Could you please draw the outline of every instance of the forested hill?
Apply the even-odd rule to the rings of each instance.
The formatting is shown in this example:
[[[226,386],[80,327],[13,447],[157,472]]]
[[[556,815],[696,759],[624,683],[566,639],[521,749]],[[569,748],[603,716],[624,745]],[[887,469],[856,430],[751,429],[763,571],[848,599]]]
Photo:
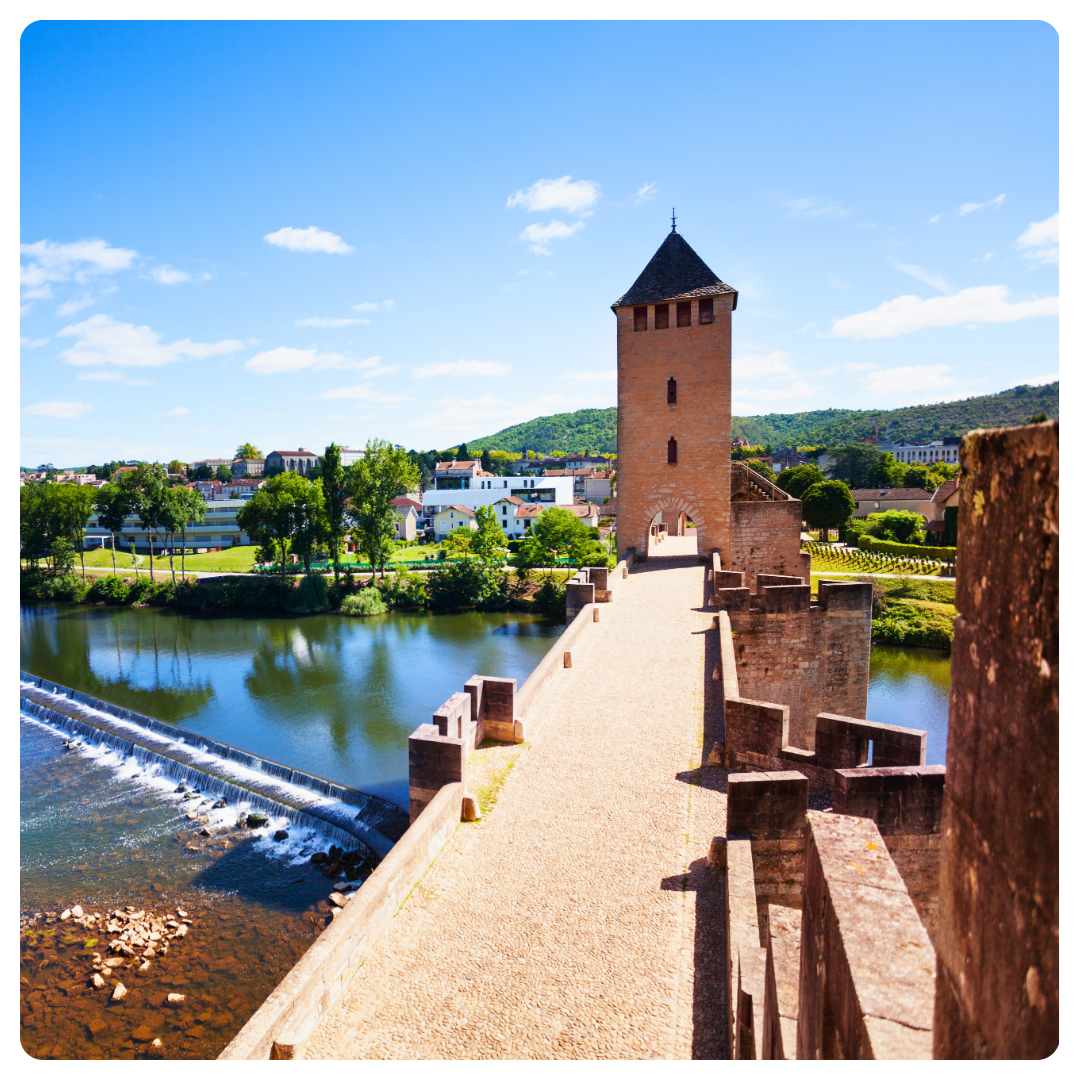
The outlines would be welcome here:
[[[1059,383],[1034,387],[1022,385],[1000,393],[957,401],[887,410],[855,410],[831,409],[800,413],[733,418],[733,434],[755,445],[829,445],[868,438],[876,426],[880,440],[918,442],[962,435],[975,428],[1017,425],[1043,411],[1051,420],[1059,416]],[[518,452],[524,447],[542,453],[616,453],[616,408],[590,409],[538,418],[468,442],[471,453],[497,449]]]

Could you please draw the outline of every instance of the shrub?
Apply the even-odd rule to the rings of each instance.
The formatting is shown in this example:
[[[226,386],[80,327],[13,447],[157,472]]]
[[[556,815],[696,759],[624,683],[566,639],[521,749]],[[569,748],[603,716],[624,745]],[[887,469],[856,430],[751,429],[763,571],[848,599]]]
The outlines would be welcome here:
[[[903,544],[891,541],[879,540],[864,534],[858,541],[859,549],[899,557],[906,556],[919,559],[936,559],[948,562],[955,561],[956,555],[956,547],[937,546],[929,547],[916,544]]]
[[[385,613],[388,609],[386,602],[378,589],[370,588],[364,588],[355,593],[345,597],[342,602],[340,610],[343,615],[352,616],[365,616]]]
[[[438,609],[449,609],[470,607],[491,610],[505,607],[508,599],[508,588],[505,576],[484,566],[479,560],[468,559],[450,561],[428,575],[427,584],[430,607]]]
[[[116,575],[111,574],[96,579],[87,591],[87,600],[94,603],[103,602],[112,605],[119,605],[125,603],[128,597],[129,587],[123,579]]]
[[[564,616],[566,611],[566,588],[565,583],[556,582],[551,576],[545,578],[539,589],[534,596],[534,610],[553,616]]]
[[[328,611],[330,606],[327,583],[325,577],[320,573],[313,572],[303,575],[286,604],[287,609],[292,613],[301,614],[315,613]]]
[[[951,649],[953,633],[952,620],[944,613],[918,608],[900,601],[892,601],[883,617],[872,621],[872,638],[875,642],[913,647],[939,648],[947,651]]]
[[[392,577],[382,579],[377,583],[377,587],[388,606],[396,608],[413,608],[426,606],[428,599],[427,584],[421,574],[398,571]]]
[[[88,584],[80,578],[67,574],[41,573],[37,571],[20,571],[20,597],[25,600],[79,602],[84,598],[88,590]]]

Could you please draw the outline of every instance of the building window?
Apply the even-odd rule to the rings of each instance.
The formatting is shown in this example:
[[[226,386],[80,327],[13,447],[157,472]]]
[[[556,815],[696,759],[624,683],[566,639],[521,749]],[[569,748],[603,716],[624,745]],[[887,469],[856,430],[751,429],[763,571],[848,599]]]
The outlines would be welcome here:
[[[669,378],[667,385],[667,404],[676,404],[677,400],[677,384],[675,378]]]
[[[713,323],[713,298],[708,298],[699,300],[699,324],[709,324]]]
[[[691,301],[682,301],[677,303],[677,327],[689,327],[691,324]]]
[[[647,330],[647,316],[648,310],[647,306],[634,307],[634,331],[643,331]]]
[[[678,454],[677,442],[675,438],[671,437],[668,442],[668,455],[667,459],[669,464],[673,464],[677,463],[677,452]]]
[[[655,305],[654,322],[654,328],[658,330],[669,328],[669,304]]]

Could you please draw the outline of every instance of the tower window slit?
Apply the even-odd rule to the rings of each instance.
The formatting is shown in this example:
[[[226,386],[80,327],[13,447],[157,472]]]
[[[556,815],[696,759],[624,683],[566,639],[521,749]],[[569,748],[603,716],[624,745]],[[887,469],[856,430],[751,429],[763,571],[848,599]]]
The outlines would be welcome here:
[[[699,300],[699,324],[709,324],[713,323],[713,298],[708,298]]]
[[[677,400],[677,384],[675,378],[669,378],[667,385],[667,404],[676,404]]]
[[[681,301],[677,303],[677,327],[689,327],[691,324],[691,301]]]
[[[666,304],[655,305],[654,324],[654,328],[657,330],[669,328],[669,322],[670,306]]]
[[[647,330],[648,316],[648,310],[647,306],[634,307],[634,331],[643,331]]]
[[[677,464],[678,450],[677,440],[672,436],[668,441],[668,464]]]

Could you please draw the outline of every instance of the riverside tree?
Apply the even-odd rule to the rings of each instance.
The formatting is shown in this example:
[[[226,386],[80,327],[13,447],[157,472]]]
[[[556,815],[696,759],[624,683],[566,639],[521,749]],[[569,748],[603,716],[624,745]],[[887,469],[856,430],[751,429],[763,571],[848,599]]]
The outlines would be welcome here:
[[[346,514],[348,502],[348,495],[345,470],[342,466],[340,448],[333,442],[325,448],[322,462],[322,486],[325,510],[326,532],[326,540],[333,565],[335,584],[338,583],[340,558],[346,531]]]
[[[367,441],[365,455],[348,470],[349,516],[353,534],[362,552],[368,557],[373,569],[380,568],[385,576],[385,567],[393,550],[392,546],[397,527],[397,516],[392,501],[417,488],[420,482],[420,471],[404,449],[379,438]]]
[[[141,528],[146,529],[150,555],[150,578],[154,581],[154,565],[153,529],[163,526],[167,494],[165,469],[161,464],[141,463],[131,471],[123,474],[119,482],[131,492],[132,507],[138,518]]]
[[[493,567],[501,565],[503,560],[503,552],[506,547],[507,541],[505,534],[500,526],[494,508],[490,506],[479,506],[475,513],[476,530],[471,531],[469,548],[472,553],[477,555],[486,566]]]
[[[185,487],[179,487],[172,490],[171,494],[176,504],[181,511],[179,519],[179,529],[181,536],[182,578],[186,571],[186,530],[190,525],[200,523],[204,520],[206,511],[206,502],[198,491]]]
[[[304,489],[311,487],[310,482],[295,472],[284,472],[268,480],[237,513],[238,526],[259,544],[279,544],[281,555],[281,574],[285,574],[286,553],[289,544],[297,536],[299,515],[311,504]]]
[[[826,542],[828,529],[841,527],[848,521],[856,506],[855,502],[846,484],[839,480],[827,480],[814,485],[805,492],[802,498],[803,517],[809,527],[822,529],[821,540]]]
[[[114,575],[116,571],[116,534],[121,531],[127,518],[133,509],[132,490],[119,483],[107,482],[97,489],[95,503],[98,524],[109,531]]]

